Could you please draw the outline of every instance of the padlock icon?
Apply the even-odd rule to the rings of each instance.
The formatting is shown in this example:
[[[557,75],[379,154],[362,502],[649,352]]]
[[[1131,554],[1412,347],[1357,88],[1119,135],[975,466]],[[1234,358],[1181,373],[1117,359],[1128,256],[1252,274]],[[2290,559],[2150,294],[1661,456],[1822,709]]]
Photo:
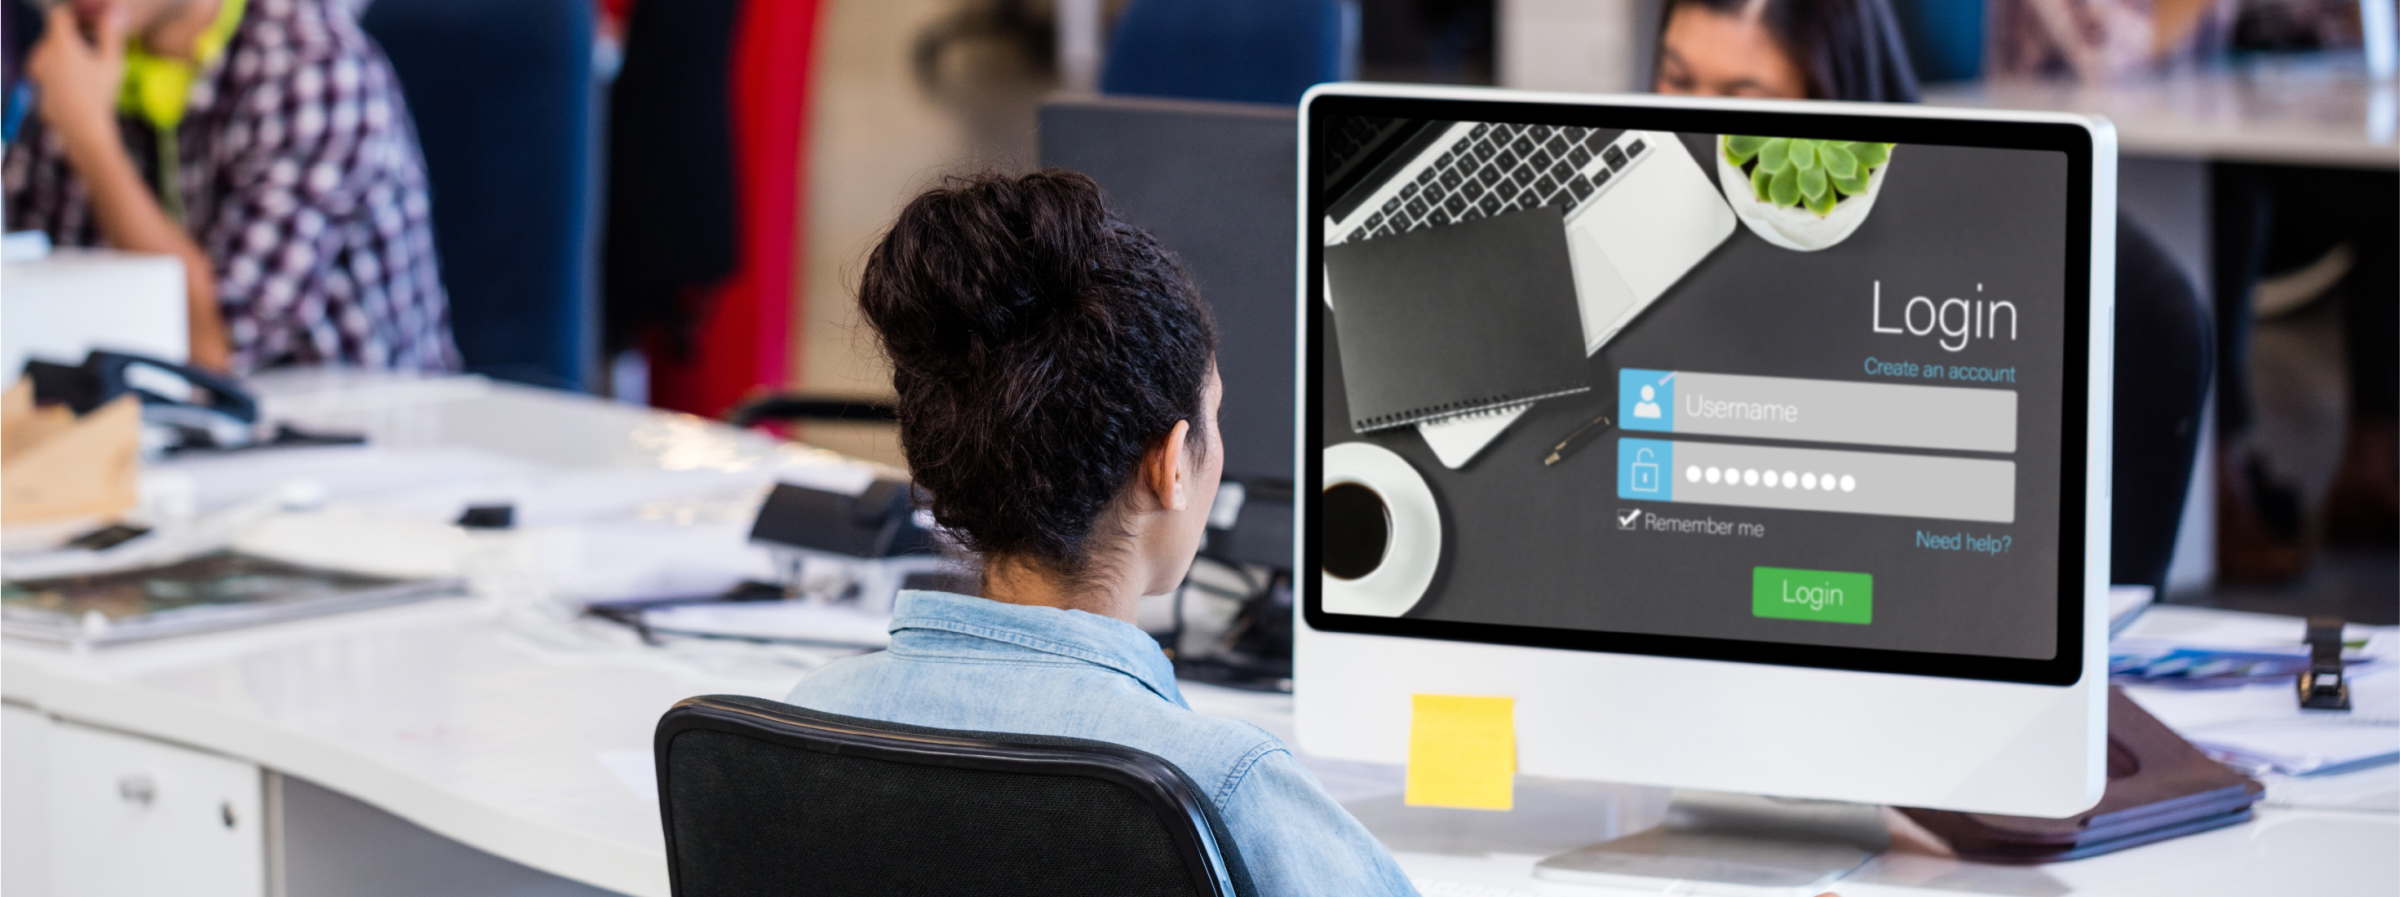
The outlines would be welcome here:
[[[1632,481],[1631,490],[1638,492],[1659,492],[1661,483],[1659,465],[1655,462],[1651,448],[1638,448],[1635,459],[1630,466]]]

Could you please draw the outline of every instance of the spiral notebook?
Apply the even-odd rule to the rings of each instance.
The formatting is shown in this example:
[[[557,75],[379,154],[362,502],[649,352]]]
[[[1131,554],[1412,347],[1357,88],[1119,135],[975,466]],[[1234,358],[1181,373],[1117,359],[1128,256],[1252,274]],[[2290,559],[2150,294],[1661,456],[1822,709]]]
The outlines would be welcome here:
[[[1561,210],[1553,205],[1329,246],[1325,250],[1326,281],[1353,430],[1363,433],[1465,415],[1503,412],[1544,398],[1589,391],[1591,377]]]

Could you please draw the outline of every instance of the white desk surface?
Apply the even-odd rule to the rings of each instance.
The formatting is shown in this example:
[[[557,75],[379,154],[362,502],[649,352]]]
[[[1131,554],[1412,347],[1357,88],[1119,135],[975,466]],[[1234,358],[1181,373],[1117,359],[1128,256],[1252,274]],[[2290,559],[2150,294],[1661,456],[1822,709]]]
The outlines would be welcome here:
[[[703,644],[665,650],[640,647],[607,627],[505,611],[483,598],[456,598],[254,629],[82,652],[11,640],[0,653],[0,692],[57,716],[222,752],[347,793],[440,834],[533,868],[638,897],[668,894],[656,804],[604,760],[645,753],[656,718],[678,698],[713,692],[780,697],[800,669],[748,646]],[[279,395],[269,405],[282,418],[370,427],[386,447],[461,445],[507,455],[549,471],[690,471],[705,494],[722,493],[726,476],[766,476],[843,462],[692,420],[505,386],[459,383],[361,387],[353,380],[347,410],[335,414],[333,396]],[[2262,807],[2253,823],[2079,862],[2032,868],[1989,867],[1916,857],[1887,857],[1840,886],[1844,895],[2085,893],[2205,895],[2400,893],[2400,814]],[[1398,808],[1396,768],[1309,761],[1415,876],[1542,894],[1623,893],[1534,881],[1530,866],[1541,855],[1598,838],[1655,802],[1656,790],[1592,784],[1524,782],[1515,814]],[[1186,685],[1195,709],[1247,719],[1289,739],[1289,698]],[[659,527],[734,526],[650,503],[631,514]]]
[[[2123,155],[2303,165],[2392,169],[2400,166],[2400,144],[2395,143],[2396,125],[2400,125],[2400,99],[2392,82],[2372,82],[2362,74],[2312,69],[2257,68],[2245,71],[2187,75],[2101,87],[2059,82],[1979,83],[1961,86],[1936,86],[1926,91],[1925,102],[1936,105],[2071,112],[2106,116],[2115,123]]]

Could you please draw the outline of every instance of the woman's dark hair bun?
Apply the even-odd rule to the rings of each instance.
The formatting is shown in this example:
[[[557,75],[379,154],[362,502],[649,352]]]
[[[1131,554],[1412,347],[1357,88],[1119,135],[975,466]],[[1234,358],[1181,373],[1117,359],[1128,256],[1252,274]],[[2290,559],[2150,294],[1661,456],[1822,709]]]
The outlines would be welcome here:
[[[1087,297],[1100,265],[1118,253],[1113,232],[1123,227],[1104,207],[1096,185],[1080,174],[1051,170],[1012,180],[1000,178],[956,179],[910,203],[876,255],[880,260],[915,262],[907,269],[875,265],[893,288],[862,293],[890,351],[897,353],[931,352],[937,361],[975,344],[1020,337]]]
[[[974,550],[1036,562],[1061,572],[1079,574],[1090,560],[1086,537],[1131,479],[1141,454],[1181,421],[1191,421],[1196,445],[1209,440],[1200,404],[1216,346],[1211,319],[1179,262],[1146,233],[1115,216],[1090,177],[1054,168],[1017,177],[993,175],[951,179],[909,202],[869,259],[859,287],[861,307],[893,367],[904,452],[937,520]]]

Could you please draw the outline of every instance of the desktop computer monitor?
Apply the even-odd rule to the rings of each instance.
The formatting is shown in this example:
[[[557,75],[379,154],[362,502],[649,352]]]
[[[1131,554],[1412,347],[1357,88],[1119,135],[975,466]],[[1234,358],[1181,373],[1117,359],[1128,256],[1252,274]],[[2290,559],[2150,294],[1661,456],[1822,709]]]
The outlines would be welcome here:
[[[1300,111],[1298,333],[1297,732],[1306,752],[1335,758],[1404,763],[1414,694],[1512,696],[1518,771],[1531,775],[2030,816],[2068,817],[2096,803],[2105,785],[2105,658],[2115,146],[2108,124],[2074,116],[1855,104],[1589,96],[1399,86],[1327,85],[1308,92]]]
[[[1289,323],[1294,280],[1289,261],[1293,237],[1294,111],[1289,105],[1187,101],[1136,97],[1062,97],[1046,102],[1039,112],[1039,157],[1042,165],[1069,168],[1090,176],[1100,185],[1113,211],[1152,234],[1179,257],[1211,310],[1219,335],[1218,365],[1227,397],[1217,418],[1225,481],[1244,487],[1232,524],[1209,534],[1211,556],[1287,571],[1291,568],[1294,392],[1291,359],[1296,336]]]

